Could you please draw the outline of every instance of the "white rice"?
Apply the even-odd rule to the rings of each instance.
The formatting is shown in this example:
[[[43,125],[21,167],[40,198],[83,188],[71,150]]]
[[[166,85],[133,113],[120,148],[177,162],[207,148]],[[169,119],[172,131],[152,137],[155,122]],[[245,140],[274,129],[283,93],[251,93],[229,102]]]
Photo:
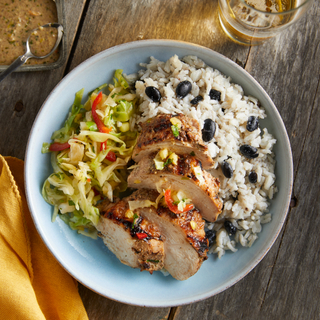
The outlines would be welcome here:
[[[271,215],[268,211],[269,199],[271,199],[276,191],[274,170],[275,162],[272,148],[276,141],[266,128],[249,132],[246,127],[249,116],[255,116],[262,120],[266,115],[256,98],[244,95],[243,89],[238,85],[232,83],[230,78],[211,68],[195,56],[184,57],[182,62],[176,55],[165,62],[159,61],[152,56],[149,64],[141,64],[144,69],[139,71],[138,75],[126,76],[131,81],[139,80],[135,83],[138,98],[140,115],[131,120],[132,127],[137,123],[146,121],[160,113],[182,113],[199,121],[201,129],[205,119],[211,118],[216,124],[216,132],[212,141],[207,143],[210,154],[215,161],[215,166],[211,173],[219,177],[221,184],[219,194],[224,204],[222,212],[215,223],[207,223],[206,228],[216,230],[216,242],[209,252],[217,254],[220,259],[228,249],[235,253],[237,245],[251,247],[261,231],[261,224],[271,221]],[[191,93],[182,99],[177,98],[175,90],[178,84],[186,79],[192,83]],[[259,153],[257,158],[249,160],[239,153],[239,146],[247,144],[257,148]],[[154,103],[145,93],[146,86],[153,86],[159,89],[162,97],[160,103]],[[221,171],[220,164],[227,159],[233,170],[233,177],[229,179],[225,178]],[[229,236],[224,227],[224,220],[229,220],[238,228],[235,236]],[[221,92],[221,102],[210,99],[209,93],[212,88]],[[258,175],[258,183],[253,184],[248,181],[248,175],[253,169]],[[204,99],[195,106],[191,105],[190,101],[200,94]]]

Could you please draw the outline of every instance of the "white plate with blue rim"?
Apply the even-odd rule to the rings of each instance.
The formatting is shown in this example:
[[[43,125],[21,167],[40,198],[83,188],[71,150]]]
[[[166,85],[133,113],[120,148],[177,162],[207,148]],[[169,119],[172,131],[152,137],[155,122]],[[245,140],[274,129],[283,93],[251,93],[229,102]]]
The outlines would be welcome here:
[[[187,304],[206,299],[223,291],[236,283],[251,271],[267,253],[276,239],[286,218],[291,196],[293,177],[293,168],[290,144],[285,127],[277,109],[268,95],[255,79],[235,63],[222,55],[207,48],[184,42],[169,40],[145,40],[128,43],[110,48],[90,58],[71,71],[52,91],[41,108],[33,125],[28,142],[25,160],[25,182],[28,205],[37,230],[50,251],[60,263],[74,278],[87,287],[105,297],[127,304],[151,307],[166,307]],[[50,161],[50,155],[41,153],[42,143],[50,141],[52,133],[63,125],[76,92],[85,87],[85,95],[103,83],[111,83],[115,69],[123,69],[125,74],[136,73],[140,68],[140,62],[148,62],[151,56],[163,61],[165,61],[175,54],[181,58],[187,55],[196,55],[208,65],[219,70],[224,74],[231,77],[231,81],[242,86],[246,95],[251,95],[257,98],[267,113],[267,117],[262,123],[277,140],[274,150],[276,158],[276,184],[279,191],[271,201],[269,209],[272,215],[272,221],[264,225],[259,237],[251,248],[241,248],[235,253],[228,252],[220,259],[211,254],[195,275],[184,281],[179,281],[169,276],[164,276],[161,272],[147,273],[124,265],[108,249],[100,239],[94,240],[79,234],[71,229],[59,218],[52,224],[51,219],[53,208],[42,199],[41,190],[44,181],[52,172]]]

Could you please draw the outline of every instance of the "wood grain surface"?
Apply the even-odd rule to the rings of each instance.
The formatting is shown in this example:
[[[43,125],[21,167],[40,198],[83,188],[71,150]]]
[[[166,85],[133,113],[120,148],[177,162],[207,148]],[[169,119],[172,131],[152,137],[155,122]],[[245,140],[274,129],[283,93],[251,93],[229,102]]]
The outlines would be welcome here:
[[[113,319],[184,320],[229,319],[320,319],[320,270],[319,265],[320,191],[320,145],[319,141],[320,93],[320,2],[315,0],[311,11],[295,25],[263,45],[255,47],[240,46],[227,38],[220,27],[217,14],[217,0],[108,0],[67,0],[66,4],[67,30],[69,59],[63,68],[46,72],[13,74],[0,84],[0,124],[1,128],[0,153],[23,159],[29,133],[37,113],[46,97],[63,76],[89,57],[103,50],[119,44],[144,39],[173,39],[191,42],[213,49],[242,65],[265,89],[276,105],[285,123],[292,147],[295,175],[292,202],[286,222],[277,240],[269,252],[253,271],[235,285],[214,297],[192,304],[170,308],[145,308],[126,305],[103,297],[79,284],[79,290],[90,320]]]

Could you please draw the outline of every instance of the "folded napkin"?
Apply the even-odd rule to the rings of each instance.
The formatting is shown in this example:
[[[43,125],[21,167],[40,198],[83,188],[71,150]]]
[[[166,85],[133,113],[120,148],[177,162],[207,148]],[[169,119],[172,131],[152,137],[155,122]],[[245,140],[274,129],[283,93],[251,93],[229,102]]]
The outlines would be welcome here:
[[[0,268],[1,272],[0,279],[0,318],[8,320],[13,319],[23,320],[28,319],[32,320],[45,319],[63,320],[76,319],[88,319],[84,306],[78,292],[77,283],[59,264],[46,247],[35,228],[26,203],[23,176],[23,161],[12,157],[3,158],[0,154]]]

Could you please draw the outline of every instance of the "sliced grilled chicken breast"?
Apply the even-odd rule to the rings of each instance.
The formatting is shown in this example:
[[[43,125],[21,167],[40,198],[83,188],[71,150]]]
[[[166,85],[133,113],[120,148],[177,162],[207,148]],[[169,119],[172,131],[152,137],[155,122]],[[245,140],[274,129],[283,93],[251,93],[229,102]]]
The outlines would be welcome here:
[[[164,264],[165,269],[177,280],[185,280],[194,275],[200,267],[203,261],[207,259],[208,241],[205,234],[204,227],[205,223],[199,211],[195,209],[179,214],[172,213],[167,207],[159,205],[157,209],[153,206],[140,208],[138,213],[159,228],[164,244],[165,255]],[[141,189],[134,192],[128,199],[130,201],[141,201],[148,200],[154,202],[159,194],[156,190],[145,189]]]
[[[140,134],[136,145],[133,151],[133,160],[138,162],[143,158],[149,155],[149,154],[165,148],[177,154],[191,154],[197,157],[202,162],[203,168],[208,169],[212,168],[214,162],[210,156],[207,148],[202,139],[202,135],[199,123],[197,120],[187,117],[182,114],[175,115],[169,114],[161,114],[142,124],[142,130]],[[179,122],[180,120],[181,128],[177,130],[175,135],[172,129],[173,124],[171,118],[176,118]]]
[[[99,234],[105,244],[117,257],[123,263],[134,268],[140,268],[141,271],[146,270],[152,274],[153,271],[161,270],[164,266],[164,246],[159,229],[155,225],[139,214],[138,210],[131,211],[127,201],[124,199],[117,202],[117,204],[105,202],[99,207],[101,214],[100,220],[97,226]]]
[[[192,156],[186,155],[178,156],[177,165],[171,163],[167,165],[161,170],[156,169],[154,161],[155,154],[151,154],[150,156],[142,159],[128,177],[128,186],[137,189],[143,188],[152,189],[167,189],[169,188],[173,191],[177,191],[181,190],[185,193],[187,197],[191,199],[193,204],[199,209],[204,219],[212,222],[216,221],[217,217],[221,213],[222,203],[218,195],[220,184],[219,179],[215,178],[201,168],[201,162]]]

